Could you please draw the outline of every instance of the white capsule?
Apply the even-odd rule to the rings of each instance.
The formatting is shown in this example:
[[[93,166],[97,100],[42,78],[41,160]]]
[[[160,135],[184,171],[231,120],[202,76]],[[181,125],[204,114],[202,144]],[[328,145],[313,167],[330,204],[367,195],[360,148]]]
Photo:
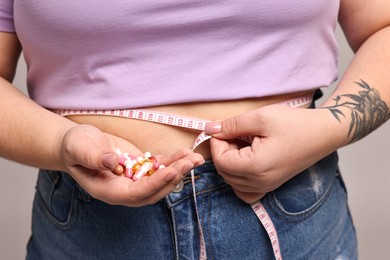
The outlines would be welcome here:
[[[134,175],[133,178],[134,181],[138,180],[143,176],[150,170],[153,168],[153,163],[149,162],[145,162],[137,171]]]

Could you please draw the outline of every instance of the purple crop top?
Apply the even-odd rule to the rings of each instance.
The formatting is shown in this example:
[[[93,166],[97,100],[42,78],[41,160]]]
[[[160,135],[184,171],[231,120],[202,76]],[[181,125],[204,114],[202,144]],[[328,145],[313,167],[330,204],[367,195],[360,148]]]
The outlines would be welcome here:
[[[337,78],[337,45],[334,33],[338,14],[339,0],[242,1],[232,0],[173,0],[93,1],[0,0],[0,31],[16,32],[21,42],[28,67],[27,83],[30,96],[44,107],[62,109],[66,108],[81,109],[108,109],[131,108],[188,102],[225,100],[260,97],[313,89],[331,84]]]

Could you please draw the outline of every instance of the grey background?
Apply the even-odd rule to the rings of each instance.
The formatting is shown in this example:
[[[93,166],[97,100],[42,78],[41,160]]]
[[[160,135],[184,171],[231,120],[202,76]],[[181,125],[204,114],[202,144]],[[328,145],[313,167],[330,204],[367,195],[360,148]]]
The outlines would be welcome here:
[[[389,138],[390,124],[386,123],[379,129],[361,141],[339,150],[340,160],[340,167],[346,182],[349,193],[350,206],[358,234],[360,255],[360,259],[390,259],[389,249],[390,245],[390,193],[387,189],[390,185],[390,143]],[[25,249],[30,233],[31,208],[34,192],[35,181],[37,173],[36,169],[11,162],[0,158],[0,204],[1,208],[0,219],[0,259],[14,260],[25,258]],[[338,36],[341,44],[340,55],[340,72],[343,71],[352,57],[352,53],[346,43],[342,34],[338,29]],[[26,68],[23,60],[21,60],[14,84],[25,92],[25,82]],[[325,90],[325,94],[329,95],[332,88]]]

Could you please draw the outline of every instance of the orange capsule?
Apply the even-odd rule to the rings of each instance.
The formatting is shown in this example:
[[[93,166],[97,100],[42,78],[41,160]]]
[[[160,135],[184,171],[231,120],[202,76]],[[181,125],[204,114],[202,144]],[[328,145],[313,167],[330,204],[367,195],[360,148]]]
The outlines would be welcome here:
[[[152,169],[153,165],[151,162],[145,162],[135,173],[133,176],[133,180],[135,180],[135,181],[139,179],[145,175]]]
[[[144,175],[149,176],[156,172],[156,169],[154,168],[151,169]]]
[[[124,170],[124,167],[120,165],[119,165],[115,168],[114,172],[116,175],[120,175],[123,174]]]
[[[132,166],[132,172],[137,172],[138,170],[142,165],[142,163],[138,162],[136,163]]]

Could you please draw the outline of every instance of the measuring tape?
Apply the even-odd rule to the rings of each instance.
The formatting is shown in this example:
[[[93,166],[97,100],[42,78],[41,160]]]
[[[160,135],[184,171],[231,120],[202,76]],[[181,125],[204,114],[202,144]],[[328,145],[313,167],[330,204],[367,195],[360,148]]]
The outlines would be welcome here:
[[[156,111],[140,109],[128,109],[106,110],[80,110],[64,109],[62,110],[53,110],[53,112],[61,116],[80,115],[100,115],[120,117],[146,121],[169,125],[179,127],[187,128],[201,131],[194,143],[192,148],[193,150],[199,145],[212,137],[204,132],[205,125],[210,121],[208,120],[182,116]],[[270,217],[261,202],[258,201],[251,204],[251,206],[257,217],[265,229],[271,242],[274,254],[276,260],[282,260],[279,241],[276,229]],[[199,226],[200,242],[200,259],[203,260],[207,259],[206,248],[203,232],[198,212],[196,200],[196,196],[194,170],[192,170],[191,175],[196,214]],[[276,104],[293,107],[297,107],[309,104],[312,102],[312,95],[308,95],[302,97],[290,99]],[[252,137],[242,137],[243,140],[251,143]]]

